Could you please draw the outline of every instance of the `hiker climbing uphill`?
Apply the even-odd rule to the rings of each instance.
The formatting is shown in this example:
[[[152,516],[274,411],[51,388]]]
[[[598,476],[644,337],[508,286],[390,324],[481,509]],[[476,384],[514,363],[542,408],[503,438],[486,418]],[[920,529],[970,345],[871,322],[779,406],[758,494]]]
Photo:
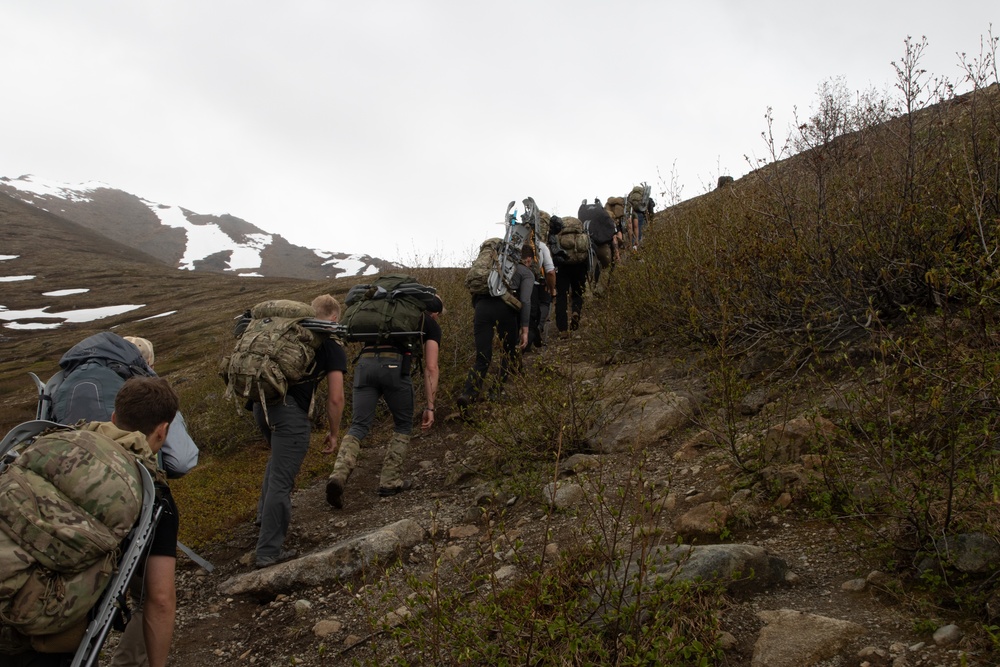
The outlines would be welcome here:
[[[371,285],[355,286],[348,295],[344,320],[348,339],[365,341],[354,371],[351,426],[341,442],[334,467],[326,486],[326,501],[336,509],[343,509],[346,484],[357,464],[362,442],[372,429],[379,397],[384,400],[393,418],[394,428],[381,468],[378,495],[388,498],[412,487],[412,480],[403,478],[402,471],[413,428],[415,395],[410,370],[415,357],[422,357],[425,404],[420,413],[421,428],[425,430],[433,427],[439,373],[438,358],[443,333],[437,321],[443,310],[443,303],[434,288],[421,285],[408,275],[387,275],[378,279]]]
[[[3,438],[3,463],[0,467],[0,564],[0,664],[9,667],[54,667],[72,664],[94,665],[108,632],[117,621],[128,622],[111,664],[165,666],[174,629],[176,603],[175,580],[178,514],[163,472],[156,466],[156,453],[161,449],[178,408],[178,396],[163,378],[139,376],[126,380],[115,397],[111,421],[80,422],[71,427],[38,421],[23,424]],[[130,583],[136,590],[130,605],[125,598]]]
[[[238,327],[239,339],[235,350],[224,362],[227,393],[248,401],[259,430],[270,445],[270,456],[265,468],[257,510],[259,533],[255,551],[256,567],[263,568],[296,557],[297,551],[283,549],[291,519],[291,492],[310,444],[311,427],[309,409],[318,381],[326,379],[328,386],[327,412],[329,427],[325,452],[336,450],[344,403],[343,377],[347,369],[346,353],[335,340],[304,326],[307,321],[336,323],[340,315],[340,305],[334,297],[324,294],[315,298],[311,305],[287,300],[267,301],[254,306]]]
[[[535,277],[530,268],[534,259],[534,251],[529,244],[521,247],[521,263],[516,266],[509,288],[515,299],[510,299],[508,294],[501,296],[492,296],[485,294],[472,294],[474,311],[473,332],[476,351],[475,362],[467,377],[464,388],[458,399],[459,408],[465,409],[480,397],[487,372],[492,362],[494,333],[500,338],[503,350],[497,383],[491,390],[491,397],[498,395],[512,366],[516,369],[519,362],[519,351],[527,348],[531,306],[531,297],[534,287]]]
[[[591,241],[580,220],[573,217],[560,218],[553,215],[550,226],[557,239],[557,246],[562,251],[554,254],[557,268],[556,281],[555,317],[557,328],[561,337],[569,337],[569,329],[575,330],[578,328],[583,305],[586,282],[590,266],[590,255]]]

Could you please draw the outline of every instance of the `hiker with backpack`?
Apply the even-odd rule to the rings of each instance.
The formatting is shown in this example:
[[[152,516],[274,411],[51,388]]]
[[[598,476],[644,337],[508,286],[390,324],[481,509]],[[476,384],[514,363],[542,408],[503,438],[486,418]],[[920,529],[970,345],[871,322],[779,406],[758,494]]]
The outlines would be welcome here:
[[[607,269],[609,286],[613,269],[619,258],[619,252],[616,235],[617,231],[615,224],[605,207],[600,204],[600,200],[595,198],[594,203],[589,205],[585,199],[579,210],[578,216],[587,230],[593,245],[596,261],[593,268],[594,293],[601,293],[600,279],[602,269]]]
[[[523,244],[520,249],[521,263],[516,265],[503,295],[473,294],[472,301],[474,310],[473,333],[476,352],[474,364],[468,375],[462,392],[456,401],[463,411],[480,398],[486,375],[492,362],[494,334],[500,338],[503,350],[497,384],[490,395],[496,395],[501,390],[512,365],[516,368],[519,361],[518,352],[528,347],[532,292],[536,278],[530,268],[534,260],[534,250],[530,244]]]
[[[91,645],[91,615],[109,601],[102,599],[117,565],[132,573],[120,559],[122,548],[144,530],[154,532],[143,550],[145,561],[134,572],[144,571],[142,581],[131,581],[141,589],[141,608],[134,610],[114,657],[113,665],[166,665],[174,627],[176,603],[175,578],[178,514],[163,472],[157,468],[156,454],[162,447],[178,406],[177,395],[164,379],[140,375],[124,382],[115,399],[111,422],[80,423],[73,427],[56,426],[44,421],[29,422],[18,427],[52,426],[46,430],[21,434],[27,444],[0,467],[1,562],[6,565],[0,572],[0,648],[5,667],[34,667],[66,665],[76,658],[93,665],[112,621],[100,626],[100,641]],[[147,508],[140,471],[152,485]],[[124,597],[114,605],[127,619]],[[49,528],[39,532],[40,522]],[[14,573],[6,570],[16,562]]]
[[[645,226],[652,217],[655,207],[655,202],[650,196],[651,186],[645,183],[634,186],[626,198],[629,211],[629,224],[633,247],[633,251],[637,250],[643,236]]]
[[[307,360],[307,369],[301,369],[303,376],[289,384],[283,396],[261,401],[259,396],[250,395],[255,422],[270,447],[271,453],[265,468],[258,506],[259,533],[255,551],[256,568],[263,568],[297,557],[297,551],[283,549],[291,519],[291,496],[296,478],[310,446],[311,426],[309,411],[316,388],[321,380],[327,380],[328,397],[326,406],[329,432],[325,439],[324,453],[332,453],[337,450],[339,433],[345,400],[343,379],[347,371],[347,359],[345,351],[337,341],[329,337],[321,337],[313,359]],[[316,297],[308,308],[301,304],[302,312],[314,312],[316,320],[333,323],[338,321],[341,311],[340,303],[328,293]],[[258,311],[258,320],[266,320],[265,313]],[[253,334],[249,327],[244,336]]]
[[[628,226],[625,219],[625,207],[626,201],[624,197],[611,196],[605,202],[604,208],[615,224],[616,232],[615,236],[617,245],[620,251],[626,244],[626,235],[628,232]]]
[[[139,667],[143,665],[158,667],[166,664],[174,628],[176,605],[175,575],[179,519],[177,509],[165,480],[158,480],[157,485],[158,497],[165,507],[157,524],[142,573],[140,592],[141,606],[133,612],[112,658],[112,667]],[[123,430],[142,432],[154,455],[161,450],[178,407],[178,397],[164,379],[138,376],[130,379],[123,384],[116,397],[111,422]]]
[[[590,258],[591,240],[579,218],[552,216],[550,221],[551,229],[556,233],[556,242],[553,246],[559,249],[552,253],[557,266],[556,277],[556,324],[560,337],[569,337],[569,329],[576,330],[579,325],[587,279],[590,268]]]
[[[542,239],[542,235],[539,229],[533,229],[528,242],[535,250],[536,260],[533,264],[532,269],[535,278],[532,291],[529,330],[529,341],[526,351],[530,350],[534,347],[541,348],[545,346],[544,337],[544,328],[548,320],[552,300],[555,295],[556,271],[551,252],[548,246]]]
[[[153,369],[154,355],[153,345],[148,339],[130,336],[124,337],[109,331],[92,335],[70,348],[59,360],[60,370],[44,384],[33,374],[39,393],[37,418],[67,425],[81,421],[107,421],[111,418],[115,395],[126,380],[134,376],[157,377]],[[178,410],[170,429],[167,440],[159,453],[160,464],[169,478],[179,478],[195,467],[198,461],[199,449],[188,433],[183,414]]]
[[[340,444],[334,466],[326,486],[326,501],[336,509],[342,509],[345,486],[357,464],[362,442],[372,427],[379,399],[383,399],[393,418],[394,430],[382,463],[377,494],[382,497],[391,497],[412,487],[412,480],[403,478],[402,469],[413,430],[415,396],[411,374],[412,362],[415,356],[422,358],[425,404],[420,413],[420,428],[426,431],[434,425],[439,371],[439,351],[442,340],[442,330],[437,320],[443,311],[443,302],[434,289],[420,285],[408,276],[390,275],[376,280],[353,304],[350,293],[345,321],[349,339],[356,338],[364,342],[355,367],[352,395],[352,423]]]

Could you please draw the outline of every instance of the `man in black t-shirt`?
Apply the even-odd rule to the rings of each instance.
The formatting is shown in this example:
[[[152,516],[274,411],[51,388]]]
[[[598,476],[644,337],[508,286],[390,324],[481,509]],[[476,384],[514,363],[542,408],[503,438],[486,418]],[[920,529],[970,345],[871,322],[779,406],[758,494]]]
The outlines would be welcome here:
[[[271,454],[265,469],[258,509],[260,530],[255,554],[257,567],[266,567],[297,556],[296,551],[282,549],[291,519],[291,496],[295,480],[310,445],[311,425],[308,414],[314,391],[319,381],[326,378],[328,386],[327,413],[330,431],[327,437],[324,452],[331,453],[336,450],[344,403],[343,379],[347,369],[346,353],[335,340],[327,339],[317,351],[315,375],[290,387],[282,402],[268,403],[266,412],[258,401],[253,404],[253,412],[258,426],[271,447]],[[318,319],[336,322],[340,315],[340,305],[331,295],[322,295],[313,300],[312,305]]]
[[[174,628],[176,603],[175,580],[176,549],[178,529],[178,512],[165,481],[165,475],[158,474],[156,480],[157,496],[164,508],[154,533],[145,563],[136,572],[146,572],[141,584],[142,607],[134,610],[113,658],[113,665],[148,665],[152,667],[165,667]],[[163,378],[138,376],[126,380],[116,395],[111,422],[124,431],[137,431],[143,434],[153,455],[157,454],[165,442],[170,425],[177,413],[179,402],[176,394]],[[13,656],[4,655],[3,665],[11,667],[65,667],[75,658],[72,653],[40,653],[30,650]]]
[[[157,495],[164,507],[153,535],[145,564],[138,570],[144,573],[141,583],[143,605],[133,613],[112,660],[113,667],[147,665],[161,667],[166,664],[173,632],[176,606],[175,576],[176,550],[179,521],[178,511],[164,479],[156,479]],[[166,438],[169,426],[177,411],[178,398],[164,379],[138,376],[127,380],[116,395],[112,422],[123,430],[143,432],[154,455],[160,450]]]
[[[411,487],[412,482],[402,478],[402,467],[412,433],[414,414],[414,391],[410,371],[411,358],[409,351],[392,345],[371,345],[363,348],[355,368],[352,398],[352,423],[340,446],[337,458],[326,488],[327,503],[338,509],[343,508],[343,490],[350,475],[357,463],[362,441],[370,431],[380,396],[384,399],[394,421],[394,433],[388,445],[381,470],[378,492],[380,496],[392,496]],[[425,312],[422,321],[422,347],[424,387],[427,404],[421,414],[421,428],[427,431],[434,423],[435,401],[439,375],[438,356],[442,333],[437,318],[444,308],[440,298],[435,298],[434,303]]]

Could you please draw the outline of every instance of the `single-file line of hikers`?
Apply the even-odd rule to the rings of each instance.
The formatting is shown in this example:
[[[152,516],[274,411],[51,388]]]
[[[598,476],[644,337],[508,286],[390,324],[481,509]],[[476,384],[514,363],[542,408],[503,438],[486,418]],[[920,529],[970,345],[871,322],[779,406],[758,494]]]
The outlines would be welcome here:
[[[175,391],[154,370],[154,345],[150,340],[103,331],[78,342],[61,357],[58,370],[46,381],[31,373],[38,393],[36,419],[12,429],[0,443],[0,651],[4,665],[94,665],[111,629],[123,632],[111,660],[114,666],[166,664],[176,619],[175,567],[178,549],[210,572],[212,565],[176,540],[180,519],[168,483],[196,468],[200,450],[189,434]],[[233,318],[234,346],[219,365],[226,397],[251,413],[271,452],[264,470],[255,523],[260,528],[252,564],[263,569],[298,556],[284,545],[292,515],[291,493],[312,439],[311,413],[319,382],[326,382],[327,433],[322,451],[335,457],[326,486],[326,502],[336,510],[349,503],[348,484],[381,399],[391,416],[393,430],[379,474],[377,494],[387,499],[414,487],[404,472],[413,429],[428,431],[435,423],[444,304],[437,290],[405,274],[386,274],[349,290],[343,307],[331,294],[320,294],[309,304],[282,299],[259,302]],[[464,281],[472,302],[475,358],[457,401],[462,416],[469,419],[474,402],[499,397],[508,374],[519,372],[523,353],[547,346],[546,326],[555,303],[555,327],[561,339],[578,329],[586,291],[598,294],[609,285],[623,249],[637,251],[653,207],[649,185],[641,184],[624,197],[582,202],[576,216],[549,215],[526,196],[520,216],[514,200],[506,207],[503,235],[485,240]],[[348,360],[344,344],[360,344],[353,366],[351,422],[341,437]],[[487,383],[496,336],[502,349],[498,373]],[[420,376],[424,405],[417,409],[414,376]]]

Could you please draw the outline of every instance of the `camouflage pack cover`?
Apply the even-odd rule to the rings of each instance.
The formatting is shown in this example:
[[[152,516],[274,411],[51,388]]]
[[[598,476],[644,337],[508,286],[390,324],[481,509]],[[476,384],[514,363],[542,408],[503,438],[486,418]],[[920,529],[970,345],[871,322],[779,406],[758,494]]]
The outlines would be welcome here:
[[[324,336],[301,325],[302,320],[316,317],[312,306],[291,300],[272,300],[257,304],[251,310],[251,321],[240,337],[232,353],[223,359],[219,372],[227,385],[226,396],[257,401],[264,403],[282,400],[290,385],[303,381],[311,374],[316,352],[324,340]]]
[[[633,187],[627,197],[628,202],[633,210],[640,211],[644,209],[643,205],[644,189],[642,185],[638,185]]]
[[[499,249],[503,241],[499,238],[489,238],[481,244],[478,254],[465,278],[465,286],[471,295],[490,295],[489,278],[490,272],[497,267]]]
[[[549,213],[543,210],[539,214],[539,227],[536,233],[537,240],[547,243],[549,236],[551,216]]]
[[[567,216],[562,218],[563,228],[557,236],[559,247],[566,251],[567,255],[566,264],[579,264],[588,262],[591,242],[590,238],[584,228],[583,224],[578,218]]]
[[[619,221],[625,215],[625,198],[621,197],[609,197],[605,203],[605,208],[611,217]]]
[[[26,636],[53,635],[78,624],[99,599],[116,566],[121,544],[139,517],[142,503],[142,485],[136,465],[136,460],[156,475],[156,461],[142,434],[123,431],[109,423],[93,422],[76,429],[58,430],[43,434],[25,447],[15,461],[0,474],[0,651],[8,651]]]

